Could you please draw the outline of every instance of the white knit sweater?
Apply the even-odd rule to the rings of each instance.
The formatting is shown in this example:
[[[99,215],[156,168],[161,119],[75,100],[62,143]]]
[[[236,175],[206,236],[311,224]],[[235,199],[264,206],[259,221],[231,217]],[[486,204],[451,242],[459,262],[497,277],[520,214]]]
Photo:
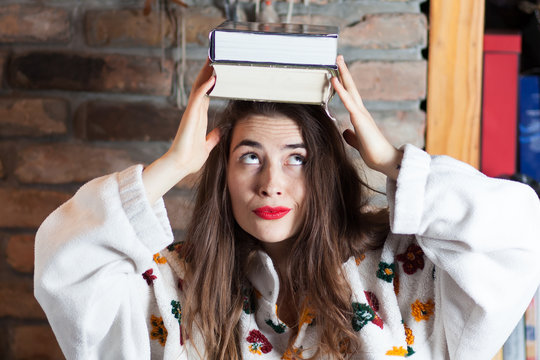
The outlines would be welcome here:
[[[404,146],[405,154],[397,182],[388,181],[387,193],[390,210],[391,233],[382,249],[370,252],[362,259],[351,258],[342,266],[353,290],[351,305],[355,315],[350,324],[361,341],[363,352],[351,357],[355,359],[385,359],[407,356],[413,359],[490,359],[502,344],[522,315],[540,282],[540,202],[531,188],[517,183],[486,177],[469,166],[444,156],[433,157],[412,146]],[[191,342],[184,339],[180,332],[183,271],[162,199],[152,206],[146,199],[140,165],[89,182],[44,221],[36,236],[35,265],[35,295],[45,311],[62,349],[68,359],[194,359],[204,355],[199,334],[191,334]],[[318,338],[315,327],[309,324],[317,317],[306,308],[301,318],[300,330],[291,349],[286,347],[292,332],[275,314],[279,282],[270,258],[260,251],[258,263],[247,276],[255,290],[246,294],[241,320],[241,345],[244,359],[285,359],[293,353],[309,356]]]

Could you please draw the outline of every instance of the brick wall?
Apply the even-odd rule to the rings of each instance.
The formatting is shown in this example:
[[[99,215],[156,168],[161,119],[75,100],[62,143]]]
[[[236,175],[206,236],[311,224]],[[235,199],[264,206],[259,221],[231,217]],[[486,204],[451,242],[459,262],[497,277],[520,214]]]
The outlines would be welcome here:
[[[144,0],[3,0],[0,6],[0,359],[63,359],[45,317],[32,294],[33,251],[34,233],[46,216],[71,196],[81,184],[95,177],[122,169],[134,163],[149,163],[163,153],[174,135],[182,113],[175,105],[179,87],[177,63],[181,52],[174,46],[181,35],[176,26],[160,17],[156,8],[147,16],[143,15]],[[420,52],[426,46],[427,21],[420,11],[421,0],[367,0],[347,1],[317,0],[307,7],[300,3],[294,5],[293,21],[340,25],[340,53],[344,54],[366,104],[388,137],[398,146],[406,142],[424,146],[424,113],[419,109],[426,92],[426,63]],[[206,55],[208,31],[224,19],[223,9],[214,7],[214,1],[190,1],[188,9],[173,8],[177,17],[183,18],[186,46],[185,91],[189,88]],[[187,178],[166,196],[166,203],[176,235],[181,236],[187,220],[177,215],[190,210],[193,179]],[[336,97],[330,105],[343,127],[347,120],[346,112]],[[276,7],[281,16],[287,13],[287,2],[277,1]],[[240,6],[251,17],[254,5],[244,1]],[[215,116],[224,103],[211,103],[211,117]],[[381,187],[383,178],[368,172],[372,182]]]

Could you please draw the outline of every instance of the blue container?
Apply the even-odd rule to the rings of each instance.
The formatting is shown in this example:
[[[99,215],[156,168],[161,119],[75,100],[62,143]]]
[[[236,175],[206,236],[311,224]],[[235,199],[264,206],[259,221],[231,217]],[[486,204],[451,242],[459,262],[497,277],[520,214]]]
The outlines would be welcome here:
[[[535,180],[540,181],[540,75],[525,75],[520,77],[519,121],[519,171],[534,178]]]

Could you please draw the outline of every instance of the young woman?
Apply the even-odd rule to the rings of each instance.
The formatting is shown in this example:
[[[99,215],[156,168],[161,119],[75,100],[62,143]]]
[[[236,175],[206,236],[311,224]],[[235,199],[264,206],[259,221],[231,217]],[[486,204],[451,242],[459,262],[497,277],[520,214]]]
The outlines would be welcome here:
[[[490,359],[517,323],[540,281],[540,204],[534,192],[525,185],[486,177],[467,165],[444,156],[432,157],[409,144],[399,151],[385,139],[366,110],[341,56],[337,59],[342,79],[332,78],[332,84],[350,113],[352,129],[342,134],[347,143],[357,149],[368,166],[387,175],[388,209],[373,211],[366,204],[363,184],[349,158],[337,127],[320,106],[231,101],[219,125],[207,135],[208,92],[215,83],[208,63],[200,73],[170,151],[143,170],[140,165],[91,181],[45,220],[36,237],[35,295],[43,307],[66,357],[70,359],[307,359],[383,359],[402,356],[417,359]],[[183,177],[204,167],[195,207],[184,243],[175,243],[161,197]]]

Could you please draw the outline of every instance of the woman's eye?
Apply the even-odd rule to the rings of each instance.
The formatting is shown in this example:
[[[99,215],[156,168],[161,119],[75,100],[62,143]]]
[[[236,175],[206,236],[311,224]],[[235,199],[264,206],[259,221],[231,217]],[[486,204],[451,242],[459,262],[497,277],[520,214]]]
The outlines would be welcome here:
[[[305,157],[297,154],[296,154],[289,156],[289,158],[287,160],[287,164],[292,165],[301,165],[305,164],[306,160]]]
[[[247,164],[258,164],[260,163],[259,159],[257,155],[253,153],[250,153],[242,155],[240,159],[242,163]]]

